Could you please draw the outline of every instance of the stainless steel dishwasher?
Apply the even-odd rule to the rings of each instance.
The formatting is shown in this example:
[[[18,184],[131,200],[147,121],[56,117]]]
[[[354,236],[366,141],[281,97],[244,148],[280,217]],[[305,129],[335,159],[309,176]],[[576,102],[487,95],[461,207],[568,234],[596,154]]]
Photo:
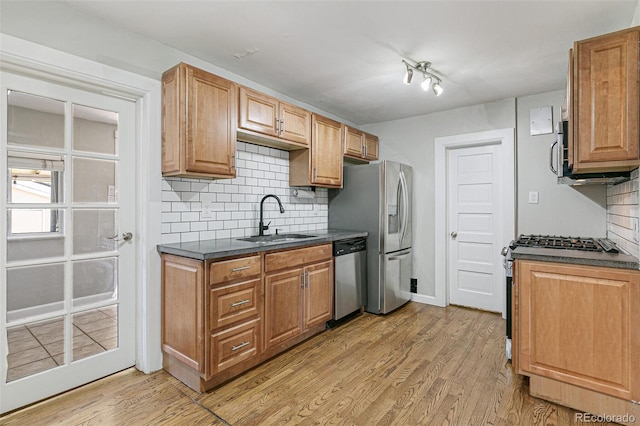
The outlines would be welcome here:
[[[354,238],[354,239],[335,241],[333,244],[333,252],[335,268],[334,309],[333,323],[350,315],[358,313],[364,305],[366,300],[367,263],[366,258],[366,238]]]

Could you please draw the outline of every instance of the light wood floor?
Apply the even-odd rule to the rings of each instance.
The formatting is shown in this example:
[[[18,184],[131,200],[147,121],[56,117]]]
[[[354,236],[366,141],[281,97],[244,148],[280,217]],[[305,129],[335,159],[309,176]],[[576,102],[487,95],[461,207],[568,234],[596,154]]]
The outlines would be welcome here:
[[[206,425],[333,424],[356,425],[488,425],[577,425],[573,410],[530,397],[526,381],[514,374],[504,355],[504,322],[499,315],[451,306],[445,309],[410,302],[403,308],[385,317],[365,314],[344,325],[323,333],[209,393],[197,394],[163,371],[148,375],[130,369],[0,418],[2,425]]]

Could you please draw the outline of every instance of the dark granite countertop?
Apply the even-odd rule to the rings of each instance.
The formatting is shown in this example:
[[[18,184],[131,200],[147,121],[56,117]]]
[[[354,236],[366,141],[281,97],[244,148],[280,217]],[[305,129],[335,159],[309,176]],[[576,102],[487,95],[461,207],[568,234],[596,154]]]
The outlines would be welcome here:
[[[616,254],[610,253],[603,253],[574,250],[551,249],[547,248],[521,247],[517,247],[511,251],[513,259],[531,260],[584,265],[638,270],[640,266],[638,258],[633,256],[621,253]]]
[[[265,251],[285,249],[313,245],[359,237],[365,237],[369,234],[364,231],[336,230],[324,230],[320,231],[300,231],[299,234],[304,234],[313,235],[313,237],[290,241],[279,241],[264,243],[258,243],[242,241],[235,238],[208,240],[181,243],[163,244],[158,245],[157,248],[160,253],[166,253],[201,260],[206,260],[261,252]]]

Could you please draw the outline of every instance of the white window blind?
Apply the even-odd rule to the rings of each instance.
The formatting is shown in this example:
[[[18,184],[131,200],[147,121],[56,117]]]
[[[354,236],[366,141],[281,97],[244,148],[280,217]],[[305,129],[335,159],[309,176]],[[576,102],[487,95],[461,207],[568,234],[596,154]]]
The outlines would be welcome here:
[[[44,170],[56,172],[63,172],[65,167],[63,156],[40,154],[32,153],[16,152],[8,151],[8,168],[28,170]]]

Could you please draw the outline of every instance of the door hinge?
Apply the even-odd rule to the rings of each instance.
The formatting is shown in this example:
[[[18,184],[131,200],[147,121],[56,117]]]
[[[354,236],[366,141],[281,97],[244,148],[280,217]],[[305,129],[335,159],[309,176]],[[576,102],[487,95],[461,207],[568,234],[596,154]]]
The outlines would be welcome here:
[[[118,139],[118,130],[114,130],[114,139]]]

